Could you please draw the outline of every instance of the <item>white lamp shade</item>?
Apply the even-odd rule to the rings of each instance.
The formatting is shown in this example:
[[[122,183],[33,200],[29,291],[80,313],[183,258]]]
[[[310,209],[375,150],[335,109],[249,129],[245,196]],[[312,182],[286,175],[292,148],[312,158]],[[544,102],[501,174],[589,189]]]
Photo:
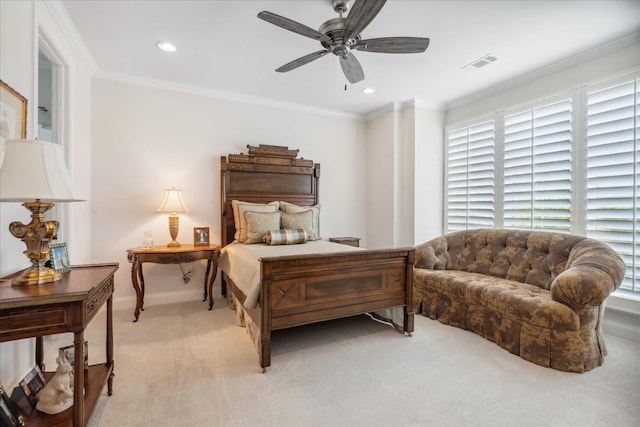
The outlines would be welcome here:
[[[0,202],[29,202],[38,199],[44,202],[70,202],[83,200],[74,189],[65,162],[63,149],[61,145],[50,142],[34,140],[9,140],[5,142],[6,151],[3,163],[0,168]]]
[[[170,213],[172,214],[185,212],[189,211],[182,197],[181,190],[173,188],[167,190],[166,188],[164,198],[160,206],[156,211],[160,213]]]

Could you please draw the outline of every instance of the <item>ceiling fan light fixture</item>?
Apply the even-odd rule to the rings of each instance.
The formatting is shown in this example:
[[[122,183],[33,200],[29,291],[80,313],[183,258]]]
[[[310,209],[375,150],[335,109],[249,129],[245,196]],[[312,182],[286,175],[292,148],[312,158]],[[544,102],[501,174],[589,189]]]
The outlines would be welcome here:
[[[176,46],[171,43],[161,41],[157,43],[158,48],[165,52],[167,52],[172,53],[177,51],[177,50]]]
[[[369,87],[362,89],[362,93],[366,95],[371,95],[375,93],[376,92],[375,88]]]

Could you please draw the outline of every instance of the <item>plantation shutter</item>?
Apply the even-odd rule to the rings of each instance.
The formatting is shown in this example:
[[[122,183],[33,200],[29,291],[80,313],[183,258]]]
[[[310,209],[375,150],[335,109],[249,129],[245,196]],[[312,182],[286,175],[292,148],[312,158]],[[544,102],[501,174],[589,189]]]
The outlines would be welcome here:
[[[504,227],[509,228],[540,229],[556,231],[571,231],[571,157],[572,133],[572,107],[570,98],[547,105],[505,115],[504,170]]]
[[[494,120],[447,132],[447,231],[453,231],[474,228],[489,228],[494,226],[494,155],[495,137]]]
[[[604,89],[589,92],[587,98],[587,187],[586,196],[587,235],[607,243],[622,256],[627,266],[626,278],[620,288],[640,293],[640,226],[639,222],[640,194],[640,144],[638,140],[640,117],[640,97],[637,79]]]

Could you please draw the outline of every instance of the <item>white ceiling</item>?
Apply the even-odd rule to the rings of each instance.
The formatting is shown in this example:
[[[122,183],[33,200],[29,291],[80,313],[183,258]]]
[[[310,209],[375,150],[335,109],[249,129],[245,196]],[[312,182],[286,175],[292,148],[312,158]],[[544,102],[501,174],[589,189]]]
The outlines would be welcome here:
[[[330,0],[282,1],[127,1],[68,0],[62,2],[96,63],[99,75],[121,78],[143,78],[187,85],[211,93],[235,94],[307,106],[318,109],[355,114],[365,114],[395,102],[403,102],[413,99],[438,109],[461,103],[464,98],[640,30],[640,0],[616,1],[414,1],[389,0],[377,17],[361,34],[363,38],[398,36],[430,37],[431,44],[425,53],[400,55],[354,52],[362,65],[366,76],[364,81],[347,87],[337,57],[329,55],[287,73],[275,73],[275,69],[296,58],[321,49],[319,42],[285,30],[258,19],[256,14],[264,9],[317,29],[325,21],[338,16],[332,9]],[[481,69],[464,66],[489,53],[498,57],[497,61]],[[171,54],[163,53],[155,45],[161,40],[177,44],[178,52]],[[376,94],[367,96],[360,91],[369,86],[376,88]]]

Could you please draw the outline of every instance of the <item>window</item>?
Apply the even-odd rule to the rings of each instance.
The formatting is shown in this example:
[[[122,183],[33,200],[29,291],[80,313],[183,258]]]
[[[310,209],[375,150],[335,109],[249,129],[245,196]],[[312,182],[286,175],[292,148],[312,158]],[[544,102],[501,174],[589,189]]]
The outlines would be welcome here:
[[[447,169],[448,173],[447,194],[448,200],[447,207],[448,229],[452,231],[473,228],[485,228],[494,226],[494,159],[495,133],[493,120],[475,125],[455,130],[449,133],[447,140],[448,144],[448,152]]]
[[[628,268],[621,290],[640,297],[640,72],[636,71],[623,78],[584,87],[579,91],[522,108],[495,112],[492,120],[485,119],[463,126],[446,128],[447,171],[445,224],[447,231],[485,227],[498,227],[571,232],[604,241],[620,254]]]
[[[571,100],[567,99],[562,101],[536,108],[530,108],[504,117],[504,226],[510,228],[543,229],[559,231],[570,231],[571,227],[571,114]]]
[[[627,266],[627,273],[621,288],[640,294],[640,211],[640,164],[640,146],[638,134],[640,103],[638,79],[602,89],[590,91],[587,97],[587,161],[586,174],[587,184],[586,195],[587,235],[606,242],[622,256]]]

